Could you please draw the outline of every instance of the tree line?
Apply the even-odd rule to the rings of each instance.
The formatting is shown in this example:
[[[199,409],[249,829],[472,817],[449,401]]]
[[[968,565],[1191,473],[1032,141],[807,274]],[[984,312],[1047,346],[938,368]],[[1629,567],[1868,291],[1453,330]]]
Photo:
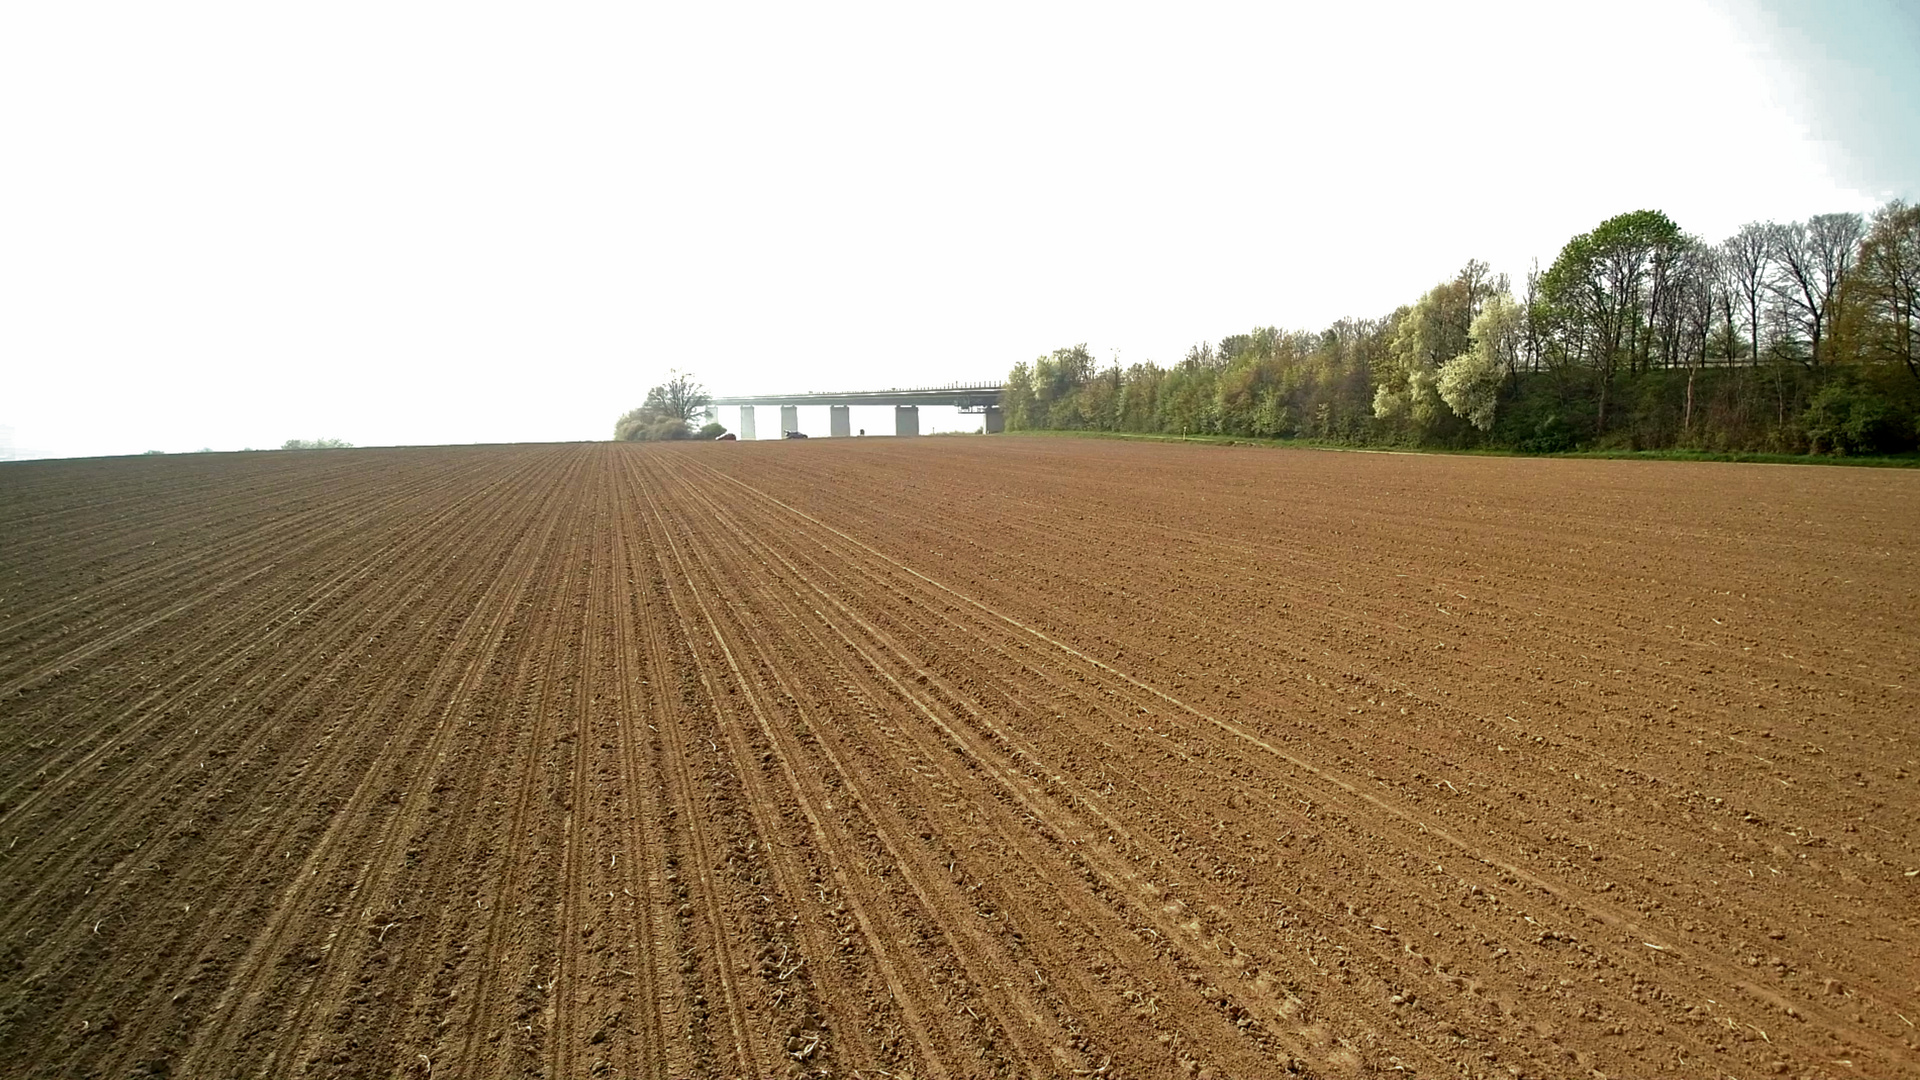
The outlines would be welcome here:
[[[1600,448],[1855,454],[1911,450],[1920,437],[1920,209],[1895,200],[1870,216],[1834,212],[1787,224],[1753,222],[1716,244],[1688,234],[1660,211],[1626,212],[1569,241],[1545,271],[1536,264],[1518,285],[1476,259],[1414,301],[1378,318],[1345,318],[1318,332],[1261,328],[1194,346],[1178,364],[1098,365],[1084,345],[1061,349],[1011,370],[1005,404],[1008,429],[1075,429],[1313,439],[1350,444],[1501,448],[1539,452]]]
[[[624,413],[616,422],[614,437],[615,441],[653,441],[716,437],[727,430],[719,423],[708,423],[696,430],[692,423],[706,408],[712,398],[694,376],[677,370],[670,371],[667,380],[651,388],[642,406]]]

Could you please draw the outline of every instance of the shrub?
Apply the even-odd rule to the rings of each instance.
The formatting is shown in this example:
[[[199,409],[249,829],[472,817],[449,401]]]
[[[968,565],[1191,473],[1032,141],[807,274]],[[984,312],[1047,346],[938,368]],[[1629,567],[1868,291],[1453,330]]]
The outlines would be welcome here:
[[[644,406],[622,415],[616,425],[614,437],[616,441],[655,441],[688,439],[693,436],[693,430],[686,421],[669,415],[663,415],[651,407]]]
[[[1892,403],[1872,388],[1844,379],[1835,379],[1815,394],[1801,418],[1811,452],[1839,455],[1876,453],[1898,448],[1901,426]]]
[[[1519,448],[1530,453],[1554,453],[1570,451],[1575,447],[1577,441],[1573,427],[1556,414],[1548,414],[1534,424],[1531,432],[1519,442]]]

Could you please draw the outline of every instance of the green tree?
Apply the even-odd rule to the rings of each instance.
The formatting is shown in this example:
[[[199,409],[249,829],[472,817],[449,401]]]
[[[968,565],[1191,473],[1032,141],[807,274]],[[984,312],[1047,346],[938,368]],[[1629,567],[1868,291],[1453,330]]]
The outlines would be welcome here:
[[[1189,352],[1188,357],[1170,371],[1165,379],[1159,401],[1160,411],[1159,430],[1185,435],[1210,433],[1216,429],[1216,371],[1215,356],[1210,347],[1197,347]]]
[[[1877,211],[1852,273],[1841,284],[1837,292],[1834,331],[1838,352],[1864,362],[1902,365],[1914,379],[1920,380],[1920,208],[1897,200]]]
[[[1116,361],[1112,366],[1096,374],[1078,389],[1074,396],[1078,419],[1077,426],[1093,430],[1112,430],[1117,426],[1124,376]]]
[[[704,388],[691,374],[673,369],[666,380],[650,389],[643,405],[622,415],[616,422],[614,437],[616,441],[642,441],[689,438],[693,432],[692,423],[712,400]]]
[[[1394,313],[1385,362],[1375,369],[1373,408],[1375,418],[1399,425],[1410,424],[1416,435],[1427,433],[1441,421],[1447,412],[1437,391],[1439,367],[1468,351],[1473,321],[1489,298],[1508,291],[1505,276],[1492,276],[1486,263],[1471,259],[1455,277],[1432,288],[1410,307]]]
[[[1043,425],[1036,423],[1036,399],[1033,380],[1033,371],[1029,364],[1023,361],[1016,364],[1009,375],[1003,405],[1006,425],[1009,430],[1031,429]]]
[[[1119,405],[1118,424],[1121,430],[1140,432],[1157,431],[1157,406],[1165,371],[1150,362],[1131,365],[1124,376]]]
[[[1489,298],[1471,325],[1471,347],[1440,367],[1434,384],[1437,393],[1450,409],[1482,432],[1492,430],[1500,391],[1509,379],[1516,376],[1523,332],[1523,309],[1504,292]]]
[[[1094,360],[1086,345],[1082,344],[1059,349],[1034,361],[1031,378],[1034,396],[1033,425],[1057,429],[1072,429],[1086,426],[1077,399],[1078,390],[1088,382],[1093,372]]]
[[[1643,210],[1615,216],[1592,231],[1570,239],[1541,280],[1540,287],[1559,345],[1569,357],[1584,360],[1594,372],[1597,403],[1595,433],[1606,430],[1609,396],[1622,363],[1632,372],[1646,365],[1669,269],[1684,239],[1678,227],[1660,211]]]

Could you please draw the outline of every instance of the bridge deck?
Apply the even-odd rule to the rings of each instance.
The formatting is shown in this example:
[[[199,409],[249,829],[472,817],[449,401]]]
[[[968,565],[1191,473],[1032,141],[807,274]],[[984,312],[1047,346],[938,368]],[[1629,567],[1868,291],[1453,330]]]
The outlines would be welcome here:
[[[944,405],[967,409],[1000,406],[1005,388],[1003,384],[986,383],[923,388],[755,395],[716,396],[709,403],[714,406],[763,405],[846,405],[924,405],[929,406]]]

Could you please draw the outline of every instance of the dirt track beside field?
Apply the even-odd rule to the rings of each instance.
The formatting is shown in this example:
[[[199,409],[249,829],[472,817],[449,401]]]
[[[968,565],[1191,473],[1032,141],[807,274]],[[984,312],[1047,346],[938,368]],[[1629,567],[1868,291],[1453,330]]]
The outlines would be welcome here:
[[[998,437],[264,453],[0,465],[0,1076],[831,1077],[1728,1076],[1920,1077],[1920,728],[1920,472],[1393,456]]]

